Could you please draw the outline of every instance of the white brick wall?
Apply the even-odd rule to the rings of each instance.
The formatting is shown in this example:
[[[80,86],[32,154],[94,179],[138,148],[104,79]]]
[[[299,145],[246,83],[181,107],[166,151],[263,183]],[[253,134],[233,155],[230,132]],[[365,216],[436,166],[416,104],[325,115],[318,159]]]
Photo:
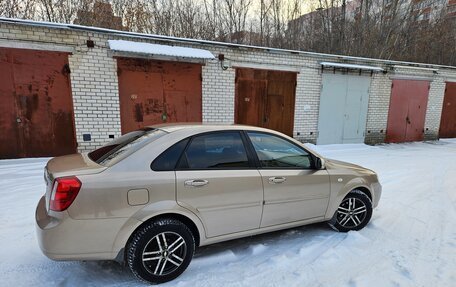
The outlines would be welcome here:
[[[79,48],[77,53],[73,54],[69,58],[71,70],[71,78],[75,116],[76,136],[78,144],[78,149],[82,151],[93,149],[101,145],[109,140],[109,135],[120,136],[120,116],[117,75],[117,67],[115,59],[108,55],[105,38],[91,36],[96,45],[94,48]],[[83,134],[91,134],[91,141],[83,141]]]
[[[74,49],[73,54],[69,57],[75,117],[76,137],[80,151],[89,150],[104,143],[109,140],[109,135],[120,136],[120,117],[116,61],[111,55],[107,46],[107,39],[121,39],[137,41],[165,43],[162,41],[137,38],[80,30],[72,30],[13,24],[0,23],[0,36],[5,40],[31,44],[42,44],[60,46],[64,45]],[[318,134],[318,118],[321,81],[320,61],[338,61],[333,58],[292,53],[286,53],[241,47],[235,48],[212,44],[195,44],[185,46],[208,49],[216,56],[221,53],[232,63],[249,67],[286,70],[299,71],[297,78],[294,123],[294,136],[301,141],[315,142]],[[438,74],[423,70],[407,69],[373,74],[371,81],[365,143],[375,143],[384,142],[391,89],[391,77],[400,76],[423,76],[432,77],[426,120],[426,139],[435,139],[438,134],[446,77],[456,79],[456,70],[441,68]],[[202,86],[203,97],[202,102],[203,122],[234,123],[235,83],[235,68],[222,69],[218,60],[206,62],[202,70],[203,81]],[[349,63],[375,65],[384,67],[383,63],[375,62],[352,61]],[[95,42],[95,48],[87,48],[86,42],[89,38]],[[87,133],[92,135],[92,140],[84,142],[82,136]]]
[[[387,116],[388,114],[392,82],[388,74],[377,73],[372,76],[369,92],[369,96],[368,113],[365,136],[365,142],[372,144],[384,142],[386,133],[387,123]]]
[[[203,67],[202,72],[203,81],[202,86],[202,91],[203,95],[202,102],[203,122],[210,123],[234,123],[235,84],[234,86],[235,78],[235,73],[234,69],[223,70],[220,65],[220,61],[210,61]]]
[[[315,143],[318,135],[318,125],[319,101],[321,90],[321,74],[318,69],[318,64],[316,60],[307,63],[307,67],[302,69],[297,78],[295,109],[294,134],[294,137],[303,142],[311,142]]]
[[[444,96],[445,88],[445,72],[435,75],[430,87],[428,104],[426,113],[425,128],[425,140],[433,140],[438,138],[438,134],[440,126],[440,122],[443,105]]]

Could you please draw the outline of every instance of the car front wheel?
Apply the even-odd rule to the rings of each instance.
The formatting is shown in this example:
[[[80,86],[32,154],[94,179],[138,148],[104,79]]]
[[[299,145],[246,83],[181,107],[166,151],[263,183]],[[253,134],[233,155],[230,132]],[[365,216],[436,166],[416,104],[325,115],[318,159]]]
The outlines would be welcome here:
[[[195,242],[192,233],[185,224],[177,220],[171,219],[162,219],[151,223],[141,228],[135,232],[127,247],[127,262],[134,275],[140,279],[152,283],[163,283],[174,279],[184,272],[192,259],[195,248]]]
[[[329,225],[334,229],[340,232],[347,232],[353,230],[359,230],[366,226],[370,219],[372,215],[372,203],[370,199],[366,194],[359,190],[353,190],[343,199],[333,217],[329,222]]]

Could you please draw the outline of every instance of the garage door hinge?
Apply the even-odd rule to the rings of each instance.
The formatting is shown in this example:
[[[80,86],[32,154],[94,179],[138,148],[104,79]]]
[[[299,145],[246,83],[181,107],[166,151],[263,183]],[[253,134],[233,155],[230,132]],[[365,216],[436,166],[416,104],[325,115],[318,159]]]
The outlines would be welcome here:
[[[265,201],[263,200],[262,204],[265,205]]]
[[[62,69],[62,74],[70,74],[71,72],[71,70],[69,64],[65,64]]]

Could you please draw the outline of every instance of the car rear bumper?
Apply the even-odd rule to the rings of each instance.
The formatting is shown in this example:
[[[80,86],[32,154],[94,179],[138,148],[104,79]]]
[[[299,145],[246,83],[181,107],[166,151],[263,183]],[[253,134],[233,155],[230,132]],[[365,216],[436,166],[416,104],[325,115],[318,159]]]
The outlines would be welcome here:
[[[45,205],[45,197],[43,196],[40,200],[36,209],[35,217],[36,221],[36,230],[38,242],[41,250],[48,258],[55,260],[114,260],[118,254],[118,251],[113,251],[112,247],[117,234],[125,219],[104,219],[82,220],[75,220],[70,217],[67,212],[47,212]]]

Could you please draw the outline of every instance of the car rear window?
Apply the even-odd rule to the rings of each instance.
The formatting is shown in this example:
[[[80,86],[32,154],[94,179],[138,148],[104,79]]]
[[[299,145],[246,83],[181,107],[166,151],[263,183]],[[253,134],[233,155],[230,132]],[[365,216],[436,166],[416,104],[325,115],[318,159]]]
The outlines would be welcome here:
[[[150,128],[146,128],[139,130],[128,133],[118,138],[95,150],[89,153],[88,154],[89,158],[95,162],[101,165],[110,165],[115,159],[117,160],[137,150],[144,145],[157,139],[166,134],[164,131],[158,129]]]

